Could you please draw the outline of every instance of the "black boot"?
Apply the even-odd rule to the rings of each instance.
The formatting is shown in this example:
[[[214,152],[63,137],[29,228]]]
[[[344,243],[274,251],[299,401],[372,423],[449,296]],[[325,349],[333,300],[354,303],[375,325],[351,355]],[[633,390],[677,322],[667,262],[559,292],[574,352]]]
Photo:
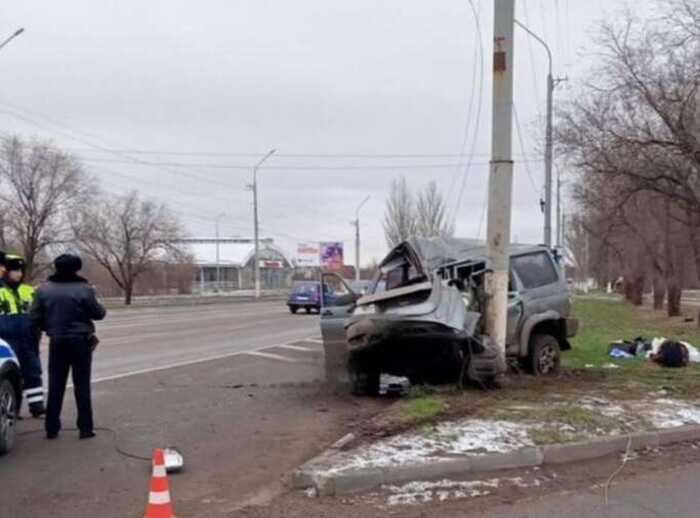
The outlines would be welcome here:
[[[45,415],[46,411],[44,404],[42,401],[38,402],[29,404],[29,408],[31,415],[35,418],[41,417],[41,416]]]

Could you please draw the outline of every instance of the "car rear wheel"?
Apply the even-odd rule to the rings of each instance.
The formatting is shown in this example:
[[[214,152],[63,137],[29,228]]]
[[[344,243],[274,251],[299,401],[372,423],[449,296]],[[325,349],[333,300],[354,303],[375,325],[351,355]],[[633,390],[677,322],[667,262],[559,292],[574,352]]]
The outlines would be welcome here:
[[[306,307],[305,310],[307,314],[310,314],[311,313],[311,309],[313,308],[309,307]]]
[[[546,334],[538,334],[532,338],[529,362],[530,371],[537,376],[558,374],[560,368],[561,354],[560,346],[558,340],[553,336]]]
[[[15,430],[17,406],[17,397],[13,386],[9,380],[5,379],[0,382],[0,454],[4,454],[12,448],[15,438]]]
[[[292,314],[296,314],[298,310],[298,307],[296,306],[289,306],[289,309]]]

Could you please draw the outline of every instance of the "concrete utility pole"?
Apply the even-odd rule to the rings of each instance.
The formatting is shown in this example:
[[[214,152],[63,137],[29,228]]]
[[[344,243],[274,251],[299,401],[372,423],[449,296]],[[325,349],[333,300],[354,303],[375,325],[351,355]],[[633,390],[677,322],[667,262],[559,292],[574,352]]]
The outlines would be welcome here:
[[[352,223],[355,227],[355,278],[358,282],[360,279],[360,232],[359,215],[359,211],[370,198],[369,194],[359,205],[356,210],[356,218]]]
[[[19,28],[21,29],[16,30],[12,35],[7,38],[1,43],[0,44],[0,49],[1,49],[5,46],[11,41],[15,38],[22,34],[24,32],[24,28]]]
[[[270,156],[276,152],[276,149],[272,149],[253,167],[253,182],[252,186],[254,211],[254,265],[255,287],[255,297],[256,299],[260,298],[261,290],[260,268],[259,253],[259,229],[258,206],[257,172],[260,167]]]
[[[547,53],[548,60],[547,93],[546,135],[545,152],[545,193],[544,216],[544,241],[547,246],[552,247],[552,177],[553,147],[553,93],[556,86],[560,83],[567,80],[566,78],[560,78],[554,79],[552,71],[553,67],[553,62],[551,50],[545,41],[523,24],[517,20],[514,22],[524,30],[544,47]]]
[[[494,0],[495,9],[494,26],[493,87],[492,116],[492,157],[490,166],[487,229],[487,251],[490,271],[486,274],[485,283],[487,297],[486,320],[486,332],[496,344],[498,351],[498,367],[501,372],[506,371],[505,352],[509,271],[509,262],[508,249],[510,238],[513,169],[512,152],[513,67],[514,43],[513,39],[515,0]]]

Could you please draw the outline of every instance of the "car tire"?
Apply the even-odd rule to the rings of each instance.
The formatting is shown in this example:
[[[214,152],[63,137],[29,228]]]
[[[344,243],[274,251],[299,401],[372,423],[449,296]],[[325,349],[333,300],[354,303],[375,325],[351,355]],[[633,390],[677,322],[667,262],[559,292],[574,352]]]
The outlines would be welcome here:
[[[296,306],[289,306],[289,309],[292,314],[296,314],[298,310],[298,307]]]
[[[559,342],[554,336],[546,334],[537,334],[532,337],[531,342],[530,353],[528,362],[530,371],[533,375],[538,376],[553,375],[558,373],[560,369],[561,353]]]
[[[379,368],[375,366],[370,362],[359,358],[351,358],[349,364],[348,368],[351,385],[352,394],[356,396],[375,396],[379,394],[381,372]]]
[[[311,309],[311,307],[307,307],[305,308],[306,314],[310,314],[311,312],[312,307]]]
[[[0,454],[7,453],[12,447],[14,443],[16,433],[15,428],[17,416],[17,395],[13,386],[9,380],[5,379],[0,382]]]

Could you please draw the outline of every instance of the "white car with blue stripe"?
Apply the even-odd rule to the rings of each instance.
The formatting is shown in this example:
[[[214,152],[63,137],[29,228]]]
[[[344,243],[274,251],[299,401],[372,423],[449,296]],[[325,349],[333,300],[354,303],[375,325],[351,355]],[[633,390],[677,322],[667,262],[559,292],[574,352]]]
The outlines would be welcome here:
[[[14,352],[6,342],[0,339],[0,455],[6,453],[12,448],[15,439],[18,408],[22,390],[22,379],[18,360]]]

